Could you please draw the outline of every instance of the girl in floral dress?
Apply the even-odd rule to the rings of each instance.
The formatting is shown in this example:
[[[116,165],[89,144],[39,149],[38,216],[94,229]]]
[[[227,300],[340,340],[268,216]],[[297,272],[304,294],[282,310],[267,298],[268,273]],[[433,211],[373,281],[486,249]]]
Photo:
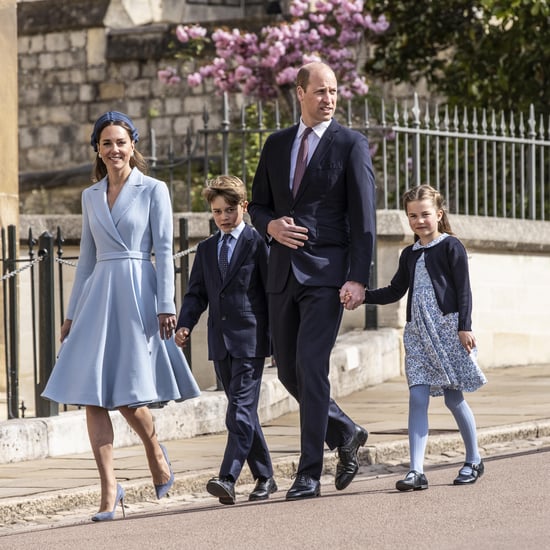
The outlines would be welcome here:
[[[404,249],[400,257],[398,270],[388,287],[366,291],[366,303],[387,304],[400,300],[408,290],[407,321],[404,332],[405,368],[410,392],[408,428],[410,451],[410,472],[395,484],[399,491],[428,489],[428,483],[423,467],[428,431],[428,408],[430,396],[444,395],[445,404],[453,414],[464,442],[466,453],[465,462],[454,481],[455,486],[474,483],[485,471],[478,449],[475,418],[462,392],[473,392],[487,382],[477,363],[476,341],[471,329],[471,316],[472,302],[466,249],[453,234],[444,207],[444,199],[438,191],[427,185],[421,185],[407,191],[403,197],[403,205],[411,228],[415,235],[415,243]]]

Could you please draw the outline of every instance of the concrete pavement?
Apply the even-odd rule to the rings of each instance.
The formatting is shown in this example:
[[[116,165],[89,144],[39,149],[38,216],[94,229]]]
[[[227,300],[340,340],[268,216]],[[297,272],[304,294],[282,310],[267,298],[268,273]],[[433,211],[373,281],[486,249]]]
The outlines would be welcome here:
[[[99,485],[92,453],[87,452],[0,464],[0,524],[5,526],[32,518],[62,513],[71,514],[77,509],[88,508],[94,509],[99,501]],[[534,365],[491,369],[486,371],[488,384],[473,394],[465,394],[476,417],[482,454],[492,446],[519,439],[535,441],[550,436],[550,365]],[[366,427],[371,432],[366,446],[360,449],[359,457],[362,467],[379,464],[406,466],[408,458],[407,430],[408,392],[404,376],[397,376],[336,399],[342,408],[358,423]],[[210,477],[217,474],[225,443],[225,433],[211,434],[165,441],[176,479],[170,498],[185,495],[206,496],[205,484]],[[281,489],[288,487],[298,459],[299,445],[298,414],[294,411],[264,422],[265,433],[275,465],[275,475]],[[143,448],[138,444],[115,449],[115,461],[119,482],[125,487],[127,505],[144,501],[155,501],[153,487],[146,464]],[[463,446],[453,419],[440,398],[433,398],[430,405],[430,434],[426,456],[443,454],[456,457],[457,463],[462,460]],[[238,501],[245,501],[252,481],[249,472],[245,468],[237,486]],[[335,452],[327,451],[325,455],[325,473],[330,476],[336,463]],[[205,392],[198,400],[221,399],[220,392]],[[273,369],[267,368],[265,377],[277,378]],[[65,438],[76,437],[71,429],[66,429]]]

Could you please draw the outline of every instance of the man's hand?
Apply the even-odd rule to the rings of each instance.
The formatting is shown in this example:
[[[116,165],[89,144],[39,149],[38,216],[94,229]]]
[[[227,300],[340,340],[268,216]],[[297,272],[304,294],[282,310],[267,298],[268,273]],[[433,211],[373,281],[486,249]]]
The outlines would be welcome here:
[[[340,300],[346,310],[353,310],[362,305],[365,299],[365,288],[363,284],[353,281],[347,281],[340,290]]]
[[[292,249],[304,246],[304,241],[308,240],[307,234],[308,230],[306,227],[298,226],[294,224],[294,220],[289,217],[286,216],[270,221],[267,227],[267,231],[270,236],[278,242]]]

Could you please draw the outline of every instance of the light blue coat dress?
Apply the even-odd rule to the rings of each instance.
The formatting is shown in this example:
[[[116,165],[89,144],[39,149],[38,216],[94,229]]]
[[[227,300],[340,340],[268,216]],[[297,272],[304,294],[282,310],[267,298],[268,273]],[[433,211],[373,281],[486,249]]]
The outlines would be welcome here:
[[[72,322],[70,333],[62,345],[55,365],[42,396],[60,403],[97,406],[112,409],[122,406],[139,406],[183,400],[199,395],[199,390],[182,352],[173,341],[160,339],[157,313],[175,314],[174,291],[174,269],[172,257],[173,227],[172,209],[168,189],[164,183],[143,174],[134,167],[110,212],[107,200],[107,177],[88,188],[82,193],[82,230],[79,260],[67,313]]]

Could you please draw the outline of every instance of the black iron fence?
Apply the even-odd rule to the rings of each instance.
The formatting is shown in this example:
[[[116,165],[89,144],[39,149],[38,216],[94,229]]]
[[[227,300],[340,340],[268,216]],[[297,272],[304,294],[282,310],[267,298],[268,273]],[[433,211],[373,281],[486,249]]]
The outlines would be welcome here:
[[[3,336],[0,341],[4,349],[7,419],[24,417],[28,406],[20,397],[20,352],[22,344],[20,337],[21,322],[30,323],[26,328],[27,338],[25,345],[31,346],[32,370],[34,389],[34,408],[37,418],[58,414],[58,405],[40,397],[55,362],[58,345],[58,329],[64,316],[65,269],[75,269],[78,258],[65,255],[62,230],[59,226],[55,235],[44,231],[37,240],[30,229],[27,239],[22,241],[27,250],[17,257],[18,237],[15,225],[1,228],[2,302]],[[179,219],[179,250],[174,255],[174,266],[179,292],[184,295],[187,289],[189,269],[189,255],[196,250],[190,246],[188,223],[184,217]],[[21,294],[26,294],[30,305],[30,311],[24,311],[25,320],[22,319]],[[191,365],[191,349],[189,344],[184,352]],[[22,281],[21,273],[29,270],[29,281]]]
[[[378,209],[400,209],[401,196],[409,187],[422,183],[431,184],[444,193],[450,213],[470,215],[540,220],[550,220],[550,121],[536,115],[533,108],[527,113],[498,113],[493,110],[457,109],[449,110],[447,106],[427,103],[422,107],[416,93],[410,100],[388,107],[383,100],[360,103],[354,101],[340,102],[337,118],[341,123],[368,136],[376,174]],[[249,103],[244,97],[242,105],[231,105],[226,95],[216,116],[220,122],[216,128],[212,123],[213,115],[205,110],[201,127],[182,136],[179,155],[175,153],[172,141],[168,146],[152,134],[150,138],[153,170],[168,182],[177,208],[184,210],[203,207],[198,191],[212,174],[229,173],[239,176],[250,187],[260,151],[268,135],[298,118],[295,108],[290,114],[277,104]],[[163,160],[157,159],[155,151],[163,149],[166,153]]]

